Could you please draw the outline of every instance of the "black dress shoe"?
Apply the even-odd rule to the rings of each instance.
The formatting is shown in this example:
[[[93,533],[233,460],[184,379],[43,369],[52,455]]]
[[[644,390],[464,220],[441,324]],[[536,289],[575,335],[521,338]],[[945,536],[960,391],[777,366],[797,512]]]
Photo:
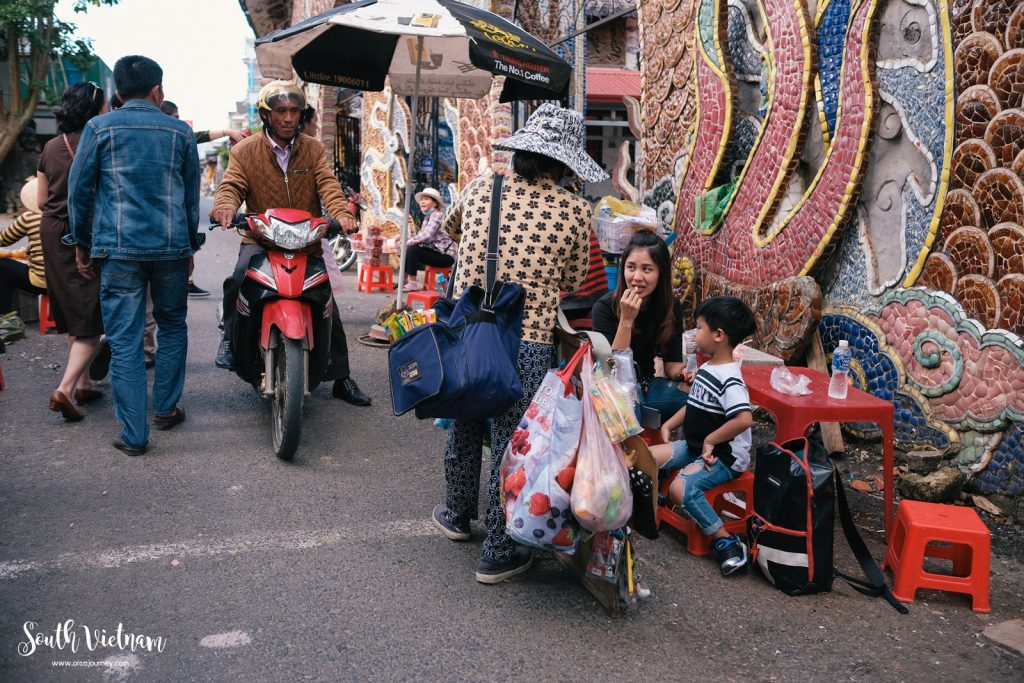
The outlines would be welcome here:
[[[121,451],[129,456],[139,456],[145,454],[147,450],[147,447],[133,447],[126,445],[121,439],[117,439],[112,443],[113,447]]]
[[[357,406],[368,406],[372,403],[371,398],[361,391],[355,381],[350,377],[345,377],[334,382],[331,394],[335,397]]]
[[[111,346],[105,336],[100,339],[98,350],[91,363],[88,370],[90,379],[94,381],[99,381],[105,378],[108,373],[112,355],[111,350]]]
[[[226,338],[222,338],[215,361],[215,364],[218,368],[229,369],[233,366],[233,357],[230,340]]]
[[[168,415],[154,415],[154,424],[157,429],[162,430],[168,430],[185,421],[185,413],[182,408],[176,407],[174,412]]]

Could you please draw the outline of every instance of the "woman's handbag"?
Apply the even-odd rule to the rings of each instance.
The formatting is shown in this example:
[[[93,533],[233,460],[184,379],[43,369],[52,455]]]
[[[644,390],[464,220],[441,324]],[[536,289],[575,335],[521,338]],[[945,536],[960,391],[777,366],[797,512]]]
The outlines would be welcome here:
[[[388,361],[394,413],[399,416],[415,408],[417,418],[482,419],[502,414],[522,397],[522,387],[516,364],[521,336],[525,293],[520,284],[496,280],[502,175],[495,175],[492,187],[490,224],[486,260],[486,288],[469,286],[455,303],[450,299],[451,289],[435,305],[438,322],[416,328],[390,345]]]

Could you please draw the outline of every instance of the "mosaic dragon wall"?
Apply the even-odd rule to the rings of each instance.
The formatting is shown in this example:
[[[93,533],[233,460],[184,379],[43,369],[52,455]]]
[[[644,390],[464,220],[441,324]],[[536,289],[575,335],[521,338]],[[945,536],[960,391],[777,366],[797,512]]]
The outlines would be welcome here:
[[[762,315],[756,344],[796,362],[817,333],[828,356],[840,339],[848,339],[855,352],[854,380],[860,387],[895,403],[899,446],[938,448],[975,474],[973,485],[984,493],[1019,495],[1024,481],[1024,155],[1024,1],[1005,0],[649,0],[640,6],[643,137],[637,177],[644,200],[675,226],[674,281],[678,295],[687,303],[712,293],[731,292],[747,298]]]

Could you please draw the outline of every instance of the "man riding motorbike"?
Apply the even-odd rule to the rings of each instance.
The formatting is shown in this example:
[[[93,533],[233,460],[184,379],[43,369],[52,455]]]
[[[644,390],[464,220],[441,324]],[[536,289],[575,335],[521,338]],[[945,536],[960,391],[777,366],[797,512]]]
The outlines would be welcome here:
[[[228,228],[242,203],[246,204],[248,212],[264,213],[271,208],[289,208],[305,210],[315,216],[322,215],[321,203],[329,216],[339,221],[346,232],[355,232],[357,228],[340,185],[330,169],[321,142],[301,132],[306,101],[303,91],[294,83],[278,80],[268,84],[259,92],[258,111],[264,125],[263,135],[253,135],[236,144],[231,151],[227,170],[215,193],[210,218],[224,229]],[[372,402],[350,376],[346,337],[335,304],[333,308],[330,361],[323,380],[334,380],[332,395],[355,405],[366,406]],[[224,283],[224,333],[216,360],[217,367],[231,368],[232,363],[230,332],[238,294],[250,257],[264,250],[248,238],[243,238],[234,272]]]

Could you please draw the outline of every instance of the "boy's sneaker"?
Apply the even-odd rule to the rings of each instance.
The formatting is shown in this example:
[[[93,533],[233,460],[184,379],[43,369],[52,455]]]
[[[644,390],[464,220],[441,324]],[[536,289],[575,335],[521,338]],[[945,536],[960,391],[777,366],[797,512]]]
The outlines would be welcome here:
[[[475,577],[478,582],[485,584],[497,584],[524,572],[532,565],[533,555],[531,550],[522,546],[517,546],[514,554],[511,559],[503,562],[494,561],[483,558],[479,562]]]
[[[434,524],[440,531],[444,535],[451,540],[456,541],[465,541],[470,540],[471,536],[469,522],[457,523],[450,520],[447,509],[444,503],[440,503],[433,508],[432,519]]]
[[[717,539],[714,544],[714,548],[719,562],[722,575],[727,576],[746,566],[748,559],[747,547],[744,543],[737,535],[733,534],[731,537]]]

